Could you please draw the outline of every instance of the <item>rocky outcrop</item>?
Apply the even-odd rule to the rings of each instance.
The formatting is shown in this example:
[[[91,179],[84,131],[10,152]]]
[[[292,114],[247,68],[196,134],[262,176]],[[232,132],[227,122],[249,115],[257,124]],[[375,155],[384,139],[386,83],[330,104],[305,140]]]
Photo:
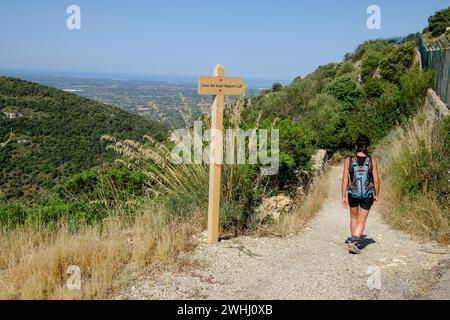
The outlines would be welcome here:
[[[192,237],[195,242],[198,243],[208,243],[208,231],[206,230],[203,231],[193,235]]]
[[[424,108],[424,110],[426,117],[432,120],[440,119],[450,114],[450,111],[448,107],[432,89],[428,89],[428,91],[426,97]]]
[[[326,150],[322,149],[319,149],[312,157],[312,175],[317,176],[318,176],[324,167],[326,159],[326,154],[327,156]]]
[[[283,194],[279,194],[279,195],[266,198],[263,199],[262,202],[255,210],[256,215],[258,220],[261,221],[268,219],[276,220],[282,215],[287,213],[293,209],[295,205],[294,200],[290,196]],[[313,184],[314,184],[319,176],[325,165],[326,157],[326,150],[320,149],[312,156],[311,172],[308,172],[308,179],[304,179],[303,181],[307,181],[308,185],[306,186],[299,186],[297,189],[297,195],[305,194],[307,189]]]
[[[292,210],[294,205],[294,202],[292,198],[283,194],[263,199],[261,204],[255,211],[258,220],[260,221],[265,220],[269,218],[275,220],[276,220],[283,214],[285,214]]]

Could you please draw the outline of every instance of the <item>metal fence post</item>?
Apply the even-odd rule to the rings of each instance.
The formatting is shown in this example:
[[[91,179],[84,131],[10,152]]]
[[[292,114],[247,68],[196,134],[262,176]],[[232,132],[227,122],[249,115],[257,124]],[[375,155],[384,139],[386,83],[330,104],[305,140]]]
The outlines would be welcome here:
[[[450,39],[447,35],[444,39],[448,42],[446,44],[443,38],[439,40],[427,45],[421,35],[417,43],[421,55],[422,67],[433,70],[433,88],[435,91],[448,106],[450,105],[449,89],[450,81]]]

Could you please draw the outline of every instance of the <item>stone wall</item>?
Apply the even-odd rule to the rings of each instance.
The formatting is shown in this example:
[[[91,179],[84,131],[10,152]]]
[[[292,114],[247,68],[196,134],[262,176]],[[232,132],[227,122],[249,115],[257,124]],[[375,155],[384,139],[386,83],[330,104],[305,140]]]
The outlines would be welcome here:
[[[427,118],[434,120],[442,118],[449,115],[450,111],[448,107],[432,89],[428,89],[427,95],[425,100],[424,111]]]

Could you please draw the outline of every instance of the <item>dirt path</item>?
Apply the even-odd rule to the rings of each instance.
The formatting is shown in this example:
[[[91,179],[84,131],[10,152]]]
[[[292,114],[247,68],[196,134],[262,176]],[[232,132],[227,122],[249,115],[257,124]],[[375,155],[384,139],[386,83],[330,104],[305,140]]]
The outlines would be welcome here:
[[[179,273],[164,272],[158,275],[141,279],[116,298],[127,299],[324,299],[376,299],[437,298],[450,299],[449,286],[450,250],[431,243],[423,243],[412,240],[409,236],[393,230],[384,224],[374,208],[370,215],[366,233],[371,242],[360,255],[352,255],[347,252],[344,241],[348,235],[348,215],[346,210],[342,209],[340,202],[340,180],[341,168],[335,165],[332,169],[329,180],[329,195],[320,211],[310,223],[303,234],[284,238],[263,238],[241,237],[221,242],[216,245],[200,245],[194,254],[204,267],[195,271],[190,270]],[[368,281],[372,284],[369,290]]]

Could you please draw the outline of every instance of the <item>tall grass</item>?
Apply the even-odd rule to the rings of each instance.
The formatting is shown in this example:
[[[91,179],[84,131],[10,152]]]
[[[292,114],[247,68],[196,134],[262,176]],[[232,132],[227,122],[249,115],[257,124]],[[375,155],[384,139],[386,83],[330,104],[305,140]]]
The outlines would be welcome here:
[[[191,220],[181,219],[171,219],[163,209],[149,205],[145,210],[138,213],[135,220],[132,224],[118,216],[106,219],[102,225],[82,225],[75,234],[67,224],[61,223],[57,229],[50,229],[33,225],[21,226],[13,230],[4,230],[0,232],[0,299],[92,299],[107,298],[117,289],[126,284],[129,278],[125,270],[158,264],[182,266],[190,262],[179,258],[179,253],[194,249],[193,235],[202,229],[204,212],[195,214]],[[67,288],[67,268],[72,265],[79,266],[81,273],[81,290]]]
[[[448,239],[450,232],[449,192],[448,171],[450,163],[449,142],[449,117],[439,121],[429,120],[421,113],[413,119],[410,123],[392,132],[380,145],[377,151],[380,159],[380,168],[385,182],[382,189],[383,211],[384,218],[390,225],[415,235],[439,240]]]
[[[4,299],[51,299],[98,298],[105,297],[113,285],[114,280],[122,266],[127,260],[129,255],[124,237],[119,225],[115,220],[104,224],[104,230],[92,226],[83,228],[76,234],[71,234],[67,226],[61,225],[57,231],[43,230],[33,226],[20,227],[12,232],[1,232],[0,252],[1,278],[0,297]],[[68,278],[66,272],[69,265],[76,265],[81,269],[82,283],[82,290],[70,290],[65,285]]]
[[[174,163],[171,154],[173,146],[179,142],[182,137],[172,134],[173,143],[161,143],[146,135],[143,143],[131,140],[120,140],[115,137],[106,135],[101,138],[109,144],[107,148],[116,152],[123,156],[119,161],[143,173],[147,178],[148,194],[154,203],[158,203],[165,208],[173,216],[182,216],[189,217],[199,209],[206,210],[208,202],[208,171],[209,167],[207,163],[195,164],[192,157],[190,164],[182,164]],[[263,179],[257,174],[257,166],[248,164],[228,164],[222,166],[222,174],[221,221],[222,231],[237,234],[255,226],[252,211],[253,207],[261,197],[260,187]],[[234,129],[233,148],[236,144],[236,133],[241,124],[241,114],[245,103],[245,99],[239,99],[235,102],[229,103],[225,108],[225,118],[224,122],[227,129]],[[195,131],[191,109],[186,108],[181,117],[185,120],[184,130],[194,138]],[[210,125],[209,110],[203,107],[201,119],[205,131]],[[207,147],[202,141],[202,148]]]
[[[171,148],[162,143],[156,142],[152,137],[144,136],[147,142],[143,143],[131,140],[120,140],[111,136],[103,136],[102,139],[110,143],[107,148],[115,151],[124,157],[119,160],[141,172],[147,177],[147,192],[148,196],[156,201],[161,201],[166,206],[168,206],[175,215],[186,215],[188,211],[201,205],[207,197],[208,175],[208,170],[205,164],[176,164],[172,162],[171,155]]]
[[[136,220],[130,231],[133,237],[133,243],[131,253],[132,262],[139,267],[142,267],[157,263],[159,264],[176,265],[180,266],[191,263],[184,258],[181,258],[179,254],[183,252],[188,252],[195,248],[196,244],[193,239],[193,235],[201,232],[206,224],[206,212],[201,210],[195,211],[189,219],[181,217],[173,218],[171,214],[165,211],[166,209],[149,205],[143,212],[136,217]]]

